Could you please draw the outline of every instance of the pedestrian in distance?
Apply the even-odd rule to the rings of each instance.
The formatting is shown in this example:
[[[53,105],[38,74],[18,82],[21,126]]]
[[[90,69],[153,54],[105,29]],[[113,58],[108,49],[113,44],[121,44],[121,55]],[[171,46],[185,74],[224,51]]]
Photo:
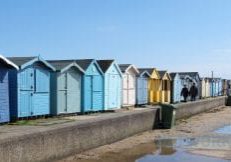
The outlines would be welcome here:
[[[189,93],[188,89],[186,85],[185,84],[181,91],[181,96],[183,96],[184,100],[184,102],[187,102],[187,100]]]
[[[198,89],[195,85],[195,84],[194,82],[190,89],[189,93],[191,97],[191,101],[196,101],[196,97],[198,94]]]

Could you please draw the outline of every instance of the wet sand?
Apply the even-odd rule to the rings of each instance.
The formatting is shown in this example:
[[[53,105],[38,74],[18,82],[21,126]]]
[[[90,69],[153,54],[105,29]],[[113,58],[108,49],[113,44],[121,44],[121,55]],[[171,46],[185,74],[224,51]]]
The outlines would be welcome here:
[[[133,154],[137,155],[137,158],[150,152],[156,151],[155,147],[148,144],[159,138],[170,138],[189,137],[193,137],[206,135],[213,134],[212,131],[223,126],[231,124],[231,107],[221,107],[212,110],[208,112],[202,113],[187,119],[178,120],[175,127],[169,130],[155,130],[142,133],[128,138],[112,144],[99,147],[99,148],[94,149],[78,154],[74,155],[58,161],[56,162],[85,162],[102,161],[99,159],[108,159],[104,156],[112,157],[114,153],[115,154],[121,152],[132,147],[134,151],[135,146],[139,145],[135,154],[133,151]],[[204,150],[198,149],[189,151],[194,154],[199,154],[201,155],[217,157],[226,159],[230,159],[231,150],[215,150],[211,148],[211,150],[209,149]],[[115,161],[118,160],[117,157],[114,157]],[[127,151],[124,157],[128,156]],[[141,148],[142,144],[145,147]]]

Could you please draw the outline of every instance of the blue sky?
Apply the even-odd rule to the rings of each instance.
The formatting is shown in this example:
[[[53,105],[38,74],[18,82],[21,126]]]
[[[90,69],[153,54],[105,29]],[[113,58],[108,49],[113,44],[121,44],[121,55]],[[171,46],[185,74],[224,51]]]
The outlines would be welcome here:
[[[116,59],[118,63],[130,63],[134,64],[138,67],[155,67],[159,69],[166,69],[171,72],[174,71],[199,71],[203,77],[210,75],[213,69],[216,77],[231,78],[231,0],[19,0],[0,0],[0,53],[6,56],[23,56],[40,55],[47,59],[68,59],[79,58]]]

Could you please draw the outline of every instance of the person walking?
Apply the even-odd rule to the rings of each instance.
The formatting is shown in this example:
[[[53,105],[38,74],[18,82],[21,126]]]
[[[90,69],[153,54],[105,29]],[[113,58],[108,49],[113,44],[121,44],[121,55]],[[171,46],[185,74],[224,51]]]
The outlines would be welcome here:
[[[186,86],[185,84],[181,91],[181,96],[183,96],[184,100],[184,102],[187,102],[187,100],[189,93],[188,88]]]
[[[195,85],[195,84],[194,82],[190,89],[190,92],[189,93],[191,97],[191,101],[195,101],[196,99],[197,94],[198,96],[198,89]]]

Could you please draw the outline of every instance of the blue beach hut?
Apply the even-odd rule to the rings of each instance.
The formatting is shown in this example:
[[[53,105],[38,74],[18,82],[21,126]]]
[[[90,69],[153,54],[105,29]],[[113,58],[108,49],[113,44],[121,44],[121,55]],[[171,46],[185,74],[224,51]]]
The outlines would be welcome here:
[[[210,86],[210,96],[213,97],[219,96],[218,95],[218,87],[217,89],[218,86],[217,79],[213,78],[209,78]]]
[[[38,116],[42,115],[46,115],[50,114],[50,73],[56,69],[46,61],[39,57],[10,57],[9,60],[10,60],[19,67],[19,70],[11,70],[9,74],[10,86],[10,112],[12,119],[24,117]]]
[[[0,123],[10,122],[10,114],[9,97],[9,79],[8,74],[9,76],[9,70],[12,69],[18,70],[18,67],[13,63],[4,57],[5,56],[0,55]]]
[[[139,73],[137,74],[136,93],[136,104],[139,105],[143,105],[148,104],[148,82],[150,78],[151,75],[149,74],[148,70],[147,70],[144,68],[140,68],[138,69]]]
[[[177,103],[181,101],[181,91],[183,87],[181,83],[181,81],[180,77],[178,73],[170,73],[171,79],[172,77],[171,88],[171,103]]]
[[[51,65],[55,67],[56,71],[51,74],[51,114],[55,115],[73,113],[77,113],[81,112],[81,82],[84,71],[74,60],[51,60],[53,61],[48,61]]]
[[[218,96],[222,96],[223,94],[223,88],[222,79],[220,78],[218,78]]]
[[[207,79],[209,79],[210,87],[210,96],[213,97],[214,97],[214,85],[215,85],[213,81],[213,79],[209,78]]]
[[[219,96],[219,82],[218,78],[213,79],[215,80],[215,96]]]
[[[83,91],[81,102],[82,100],[82,112],[101,111],[103,110],[104,104],[104,94],[103,90],[104,84],[103,73],[101,69],[96,60],[92,59],[79,59],[81,60],[76,60],[76,62],[84,71],[84,73],[82,81],[82,93]]]
[[[99,60],[97,61],[100,67],[104,74],[104,110],[108,110],[117,109],[121,108],[121,101],[122,83],[122,74],[119,67],[118,66],[114,60]]]

